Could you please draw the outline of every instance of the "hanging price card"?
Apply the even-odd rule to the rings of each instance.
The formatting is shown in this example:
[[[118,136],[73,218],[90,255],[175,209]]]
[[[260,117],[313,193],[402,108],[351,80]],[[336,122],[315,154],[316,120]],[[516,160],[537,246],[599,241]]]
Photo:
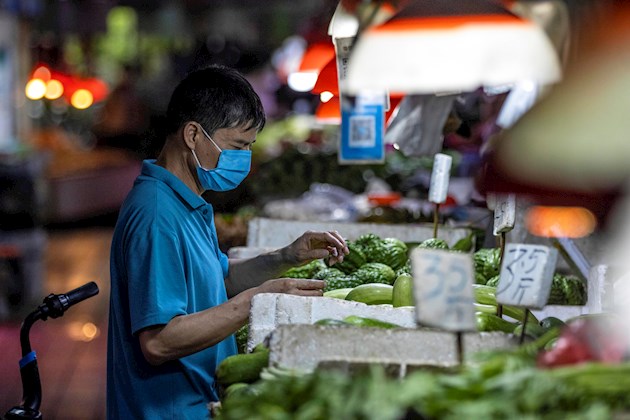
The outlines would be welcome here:
[[[515,194],[509,194],[505,195],[497,195],[494,205],[494,220],[493,233],[496,237],[501,233],[507,232],[513,229],[515,224],[516,202]]]
[[[497,302],[501,304],[540,309],[544,307],[548,299],[550,291],[553,274],[555,270],[557,259],[557,250],[543,245],[517,244],[507,244],[503,257],[500,274],[500,278],[496,293]]]
[[[474,298],[472,285],[473,279],[473,266],[471,257],[467,254],[450,252],[449,251],[417,248],[411,252],[412,271],[414,282],[413,292],[416,303],[416,314],[419,324],[455,332],[468,331],[476,331],[474,308]]]

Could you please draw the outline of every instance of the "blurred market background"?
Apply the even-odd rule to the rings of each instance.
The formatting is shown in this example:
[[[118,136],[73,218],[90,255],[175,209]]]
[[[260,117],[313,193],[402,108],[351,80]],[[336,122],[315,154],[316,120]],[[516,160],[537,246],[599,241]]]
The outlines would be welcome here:
[[[341,135],[338,96],[313,89],[315,81],[299,79],[308,58],[314,60],[315,77],[335,55],[328,29],[339,1],[239,0],[1,0],[0,5],[0,344],[3,356],[0,366],[0,414],[21,400],[18,333],[21,319],[50,293],[61,293],[94,280],[101,294],[59,319],[34,327],[32,344],[38,351],[43,388],[42,412],[48,419],[104,419],[105,361],[109,275],[109,244],[118,209],[138,173],[142,159],[155,158],[162,145],[162,119],[172,88],[190,70],[213,62],[236,68],[246,75],[262,99],[269,121],[255,144],[252,173],[238,189],[227,193],[206,193],[205,198],[215,206],[218,235],[223,251],[248,245],[248,223],[255,218],[316,222],[416,224],[432,223],[436,209],[428,199],[433,156],[439,150],[453,159],[447,200],[439,209],[439,220],[443,225],[474,230],[477,246],[495,246],[487,192],[535,192],[530,199],[545,205],[583,205],[599,223],[579,245],[593,261],[600,256],[610,210],[621,194],[623,183],[618,180],[584,189],[568,183],[546,184],[535,177],[517,178],[494,163],[499,117],[510,88],[458,92],[435,119],[440,125],[419,118],[416,130],[434,131],[426,149],[404,150],[400,137],[387,138],[383,163],[339,164],[338,149]],[[506,7],[540,3],[563,12],[551,15],[546,28],[564,69],[587,57],[591,33],[607,21],[611,7],[624,2],[593,0],[503,2]],[[393,127],[400,98],[392,96],[387,121]],[[502,151],[510,156],[529,156],[519,149]],[[513,233],[517,238],[532,237],[524,228]],[[562,168],[562,150],[553,156]],[[553,170],[541,178],[555,179]],[[466,61],[456,65],[467,72]],[[574,125],[566,116],[566,127]]]

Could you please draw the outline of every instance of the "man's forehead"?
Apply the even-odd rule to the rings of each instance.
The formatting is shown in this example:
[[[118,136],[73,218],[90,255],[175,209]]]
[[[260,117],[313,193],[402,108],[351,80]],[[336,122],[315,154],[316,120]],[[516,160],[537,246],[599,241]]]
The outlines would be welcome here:
[[[240,126],[242,127],[222,128],[215,131],[215,136],[221,137],[226,139],[243,141],[252,142],[256,140],[257,130],[254,128],[249,128],[249,130],[247,126]]]

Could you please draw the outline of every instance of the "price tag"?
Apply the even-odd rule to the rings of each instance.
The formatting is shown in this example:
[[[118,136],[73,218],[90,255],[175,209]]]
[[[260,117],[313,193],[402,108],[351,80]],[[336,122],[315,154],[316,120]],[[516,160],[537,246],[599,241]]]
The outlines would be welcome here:
[[[496,237],[501,233],[507,232],[513,229],[515,224],[516,202],[515,194],[508,194],[506,195],[498,195],[494,203],[494,222],[493,233]]]
[[[452,163],[452,157],[445,154],[437,153],[434,158],[433,168],[430,182],[429,195],[429,201],[438,204],[446,201],[448,187],[449,183],[450,171]]]
[[[497,302],[501,304],[540,309],[545,306],[549,296],[553,274],[555,270],[557,259],[557,249],[539,245],[517,244],[507,244],[505,250],[501,267],[500,278],[496,293]]]
[[[455,253],[443,250],[421,249],[417,248],[412,251],[411,255],[412,273],[414,281],[413,291],[416,304],[416,314],[419,324],[456,332],[477,330],[474,311],[473,278],[473,264],[470,255],[461,253]]]

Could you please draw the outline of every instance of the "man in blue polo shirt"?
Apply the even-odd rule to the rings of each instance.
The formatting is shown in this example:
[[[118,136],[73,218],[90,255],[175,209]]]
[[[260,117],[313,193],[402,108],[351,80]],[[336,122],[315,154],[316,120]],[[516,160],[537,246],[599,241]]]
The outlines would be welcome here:
[[[287,293],[306,296],[321,296],[324,285],[322,281],[277,278],[286,268],[327,256],[334,263],[342,260],[349,250],[338,232],[307,232],[285,248],[247,260],[231,261],[219,249],[212,208],[200,195],[206,190],[225,191],[235,188],[249,173],[251,154],[250,148],[266,121],[261,102],[249,83],[237,71],[217,66],[190,73],[175,89],[168,106],[166,141],[158,159],[143,162],[142,170],[120,211],[111,247],[111,288],[108,342],[107,389],[107,414],[109,419],[202,419],[208,417],[207,403],[218,400],[214,379],[215,368],[226,357],[237,353],[233,333],[247,322],[252,296],[264,292]]]

